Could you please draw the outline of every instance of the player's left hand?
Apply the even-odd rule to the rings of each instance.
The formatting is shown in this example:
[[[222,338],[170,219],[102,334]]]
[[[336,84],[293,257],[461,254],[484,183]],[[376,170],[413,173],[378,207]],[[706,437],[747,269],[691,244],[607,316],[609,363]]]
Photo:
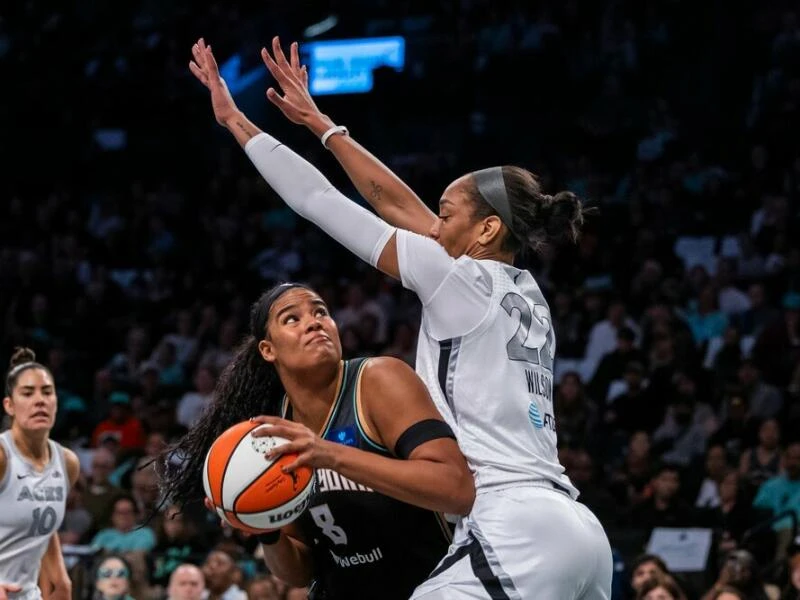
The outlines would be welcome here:
[[[251,421],[270,426],[257,429],[252,433],[253,437],[261,437],[274,436],[286,439],[290,442],[277,447],[267,455],[271,458],[275,458],[284,454],[295,453],[299,456],[292,462],[281,469],[285,472],[290,472],[302,466],[308,466],[314,468],[333,468],[337,444],[323,439],[307,427],[299,423],[277,417],[267,416],[259,416],[251,419]]]

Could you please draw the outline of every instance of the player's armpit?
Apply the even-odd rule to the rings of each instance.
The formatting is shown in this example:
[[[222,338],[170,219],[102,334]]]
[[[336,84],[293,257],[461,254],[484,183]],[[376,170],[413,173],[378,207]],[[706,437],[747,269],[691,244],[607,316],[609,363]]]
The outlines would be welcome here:
[[[397,249],[397,234],[396,232],[391,235],[381,251],[376,267],[384,273],[396,279],[400,279],[399,267]]]

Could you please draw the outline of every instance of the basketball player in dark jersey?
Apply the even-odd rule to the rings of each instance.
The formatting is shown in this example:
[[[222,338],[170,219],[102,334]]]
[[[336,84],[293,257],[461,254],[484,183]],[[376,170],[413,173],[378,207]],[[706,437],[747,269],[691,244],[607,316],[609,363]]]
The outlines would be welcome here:
[[[298,451],[298,460],[286,470],[305,464],[317,469],[318,491],[305,515],[291,525],[259,537],[269,570],[291,585],[302,587],[312,583],[312,598],[329,600],[358,598],[407,599],[415,587],[429,575],[448,548],[450,532],[439,512],[467,515],[474,499],[474,482],[450,429],[442,420],[421,380],[404,362],[386,357],[343,361],[338,331],[323,301],[312,289],[296,284],[282,284],[264,294],[251,308],[250,334],[220,378],[212,405],[188,434],[162,457],[164,466],[171,455],[181,460],[177,469],[167,466],[162,476],[169,495],[180,504],[204,498],[200,471],[209,447],[222,432],[235,423],[263,414],[258,420],[272,425],[268,432],[291,440],[281,451]]]

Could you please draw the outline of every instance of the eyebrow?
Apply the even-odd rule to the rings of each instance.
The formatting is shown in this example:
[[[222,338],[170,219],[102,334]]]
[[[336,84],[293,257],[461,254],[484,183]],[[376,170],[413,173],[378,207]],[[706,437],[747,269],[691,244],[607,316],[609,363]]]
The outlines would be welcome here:
[[[286,312],[297,308],[297,304],[291,304],[279,310],[276,314],[275,319],[278,320]],[[311,300],[312,305],[316,306],[321,306],[327,309],[327,306],[324,301],[318,298],[316,298]]]
[[[36,388],[36,386],[30,385],[22,385],[24,386],[20,386],[23,391],[34,391]],[[41,389],[52,389],[55,387],[51,384],[46,384],[41,386]]]
[[[440,198],[439,205],[440,207],[445,204],[446,204],[454,205],[454,203],[450,200],[447,198],[442,198],[441,200]]]

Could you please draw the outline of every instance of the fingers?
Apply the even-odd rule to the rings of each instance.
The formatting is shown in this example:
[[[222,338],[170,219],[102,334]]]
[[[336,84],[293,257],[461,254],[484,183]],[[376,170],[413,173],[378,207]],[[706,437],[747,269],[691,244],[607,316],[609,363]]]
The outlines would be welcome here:
[[[299,49],[298,42],[293,42],[290,47],[290,62],[292,70],[299,73],[301,67],[300,63],[298,47]]]
[[[297,428],[284,425],[274,425],[269,427],[259,428],[251,433],[252,437],[256,438],[263,437],[281,437],[290,440],[294,440],[301,432]]]
[[[283,68],[290,66],[283,51],[281,47],[280,41],[278,36],[275,36],[272,41],[273,54],[275,58],[275,62]]]
[[[260,416],[251,417],[249,422],[264,424],[274,425],[283,423],[286,420],[279,417],[274,416],[262,415],[258,415]]]
[[[204,86],[208,87],[209,85],[208,77],[205,73],[198,65],[195,61],[189,61],[189,68],[192,73]]]
[[[212,502],[208,497],[204,498],[204,504],[207,509],[213,512],[217,512],[216,511]]]
[[[311,459],[311,452],[306,452],[301,454],[293,461],[286,466],[282,467],[282,471],[285,473],[293,472],[295,470],[310,463]]]
[[[281,110],[287,105],[285,98],[280,95],[274,88],[270,87],[266,92],[267,98]]]
[[[283,74],[281,71],[280,66],[274,61],[272,57],[269,53],[266,48],[262,48],[261,53],[262,59],[270,73],[279,83],[282,78]]]
[[[293,441],[277,447],[268,452],[266,456],[269,458],[274,459],[282,455],[301,452],[307,448],[308,444],[303,441]]]
[[[308,73],[307,68],[304,64],[301,69],[301,78],[303,85],[307,90],[308,88]]]

